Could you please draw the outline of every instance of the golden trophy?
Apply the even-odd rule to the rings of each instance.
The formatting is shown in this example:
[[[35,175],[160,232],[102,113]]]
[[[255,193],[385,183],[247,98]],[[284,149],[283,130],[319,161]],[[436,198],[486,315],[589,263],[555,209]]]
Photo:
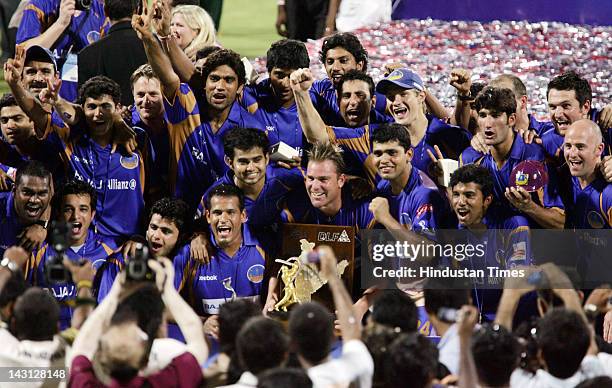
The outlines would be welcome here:
[[[277,259],[276,262],[283,264],[279,272],[279,277],[283,285],[282,291],[283,295],[282,299],[275,305],[274,310],[278,312],[287,312],[287,308],[296,303],[301,303],[310,302],[313,294],[329,281],[323,276],[317,267],[316,263],[310,262],[308,258],[309,253],[313,252],[314,244],[305,239],[300,240],[301,253],[299,257],[293,257],[287,260]],[[340,278],[349,264],[347,260],[343,260],[337,263],[337,273]]]

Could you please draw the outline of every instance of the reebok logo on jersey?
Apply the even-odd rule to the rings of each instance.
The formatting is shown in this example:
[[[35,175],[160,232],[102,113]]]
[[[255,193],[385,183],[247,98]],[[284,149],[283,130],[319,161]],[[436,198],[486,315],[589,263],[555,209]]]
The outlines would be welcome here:
[[[217,279],[217,275],[200,275],[199,278],[200,281],[216,281]]]

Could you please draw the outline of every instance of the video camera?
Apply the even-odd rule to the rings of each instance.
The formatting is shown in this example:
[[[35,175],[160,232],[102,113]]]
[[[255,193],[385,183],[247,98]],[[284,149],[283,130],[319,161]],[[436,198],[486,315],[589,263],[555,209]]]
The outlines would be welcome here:
[[[88,11],[90,10],[92,6],[93,0],[76,0],[75,3],[75,10]]]
[[[135,251],[133,256],[129,257],[126,268],[126,278],[131,281],[155,281],[155,274],[148,265],[149,255],[149,250],[146,242],[137,242]]]
[[[62,221],[51,221],[50,234],[49,242],[51,246],[57,254],[51,257],[46,263],[45,270],[47,280],[50,284],[54,284],[71,282],[72,278],[70,273],[63,263],[65,256],[65,252],[68,247],[68,242],[69,228],[67,223]]]

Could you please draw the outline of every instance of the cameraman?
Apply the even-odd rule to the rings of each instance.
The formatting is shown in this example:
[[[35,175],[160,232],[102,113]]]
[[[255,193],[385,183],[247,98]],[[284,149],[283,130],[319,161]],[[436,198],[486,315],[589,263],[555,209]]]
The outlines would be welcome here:
[[[144,377],[138,375],[140,371],[146,367],[153,340],[153,328],[147,333],[140,329],[136,321],[125,321],[107,328],[106,326],[116,309],[120,294],[125,289],[126,273],[120,274],[114,283],[107,297],[96,309],[84,324],[73,345],[72,352],[71,372],[69,385],[73,387],[92,386],[102,386],[101,382],[95,375],[92,360],[96,351],[112,379],[111,386],[169,386],[192,387],[200,386],[202,382],[202,374],[200,366],[208,357],[208,348],[202,332],[200,320],[190,307],[183,300],[173,286],[174,270],[171,260],[162,257],[158,260],[148,260],[148,266],[155,274],[156,284],[167,310],[176,320],[186,340],[187,352],[175,357],[168,366],[155,374]]]
[[[54,51],[54,54],[60,65],[62,79],[66,82],[62,83],[61,96],[67,100],[74,101],[77,96],[77,84],[78,76],[77,55],[80,50],[99,39],[108,26],[104,23],[106,18],[102,0],[30,0],[24,11],[17,33],[16,43],[27,46],[38,45]]]
[[[95,190],[87,183],[77,180],[73,180],[66,183],[54,197],[53,207],[57,212],[57,227],[50,231],[50,244],[45,243],[35,256],[34,264],[29,268],[28,279],[32,285],[50,289],[58,302],[63,303],[61,311],[60,320],[62,330],[70,326],[73,309],[65,303],[75,300],[78,288],[92,288],[92,278],[83,280],[77,284],[66,276],[62,277],[62,262],[65,257],[74,265],[89,261],[95,269],[99,268],[105,260],[113,251],[113,244],[111,240],[105,239],[90,228],[95,215],[95,209],[97,198]],[[51,270],[58,267],[58,271]],[[60,277],[52,278],[56,275]]]
[[[163,256],[173,258],[178,255],[189,255],[189,246],[185,244],[190,231],[189,218],[189,209],[183,200],[164,198],[154,203],[149,215],[145,240],[140,237],[146,245],[136,256],[149,256],[154,259]],[[121,251],[117,251],[108,257],[99,269],[94,282],[94,290],[97,294],[97,299],[100,303],[109,292],[118,273],[122,271],[129,261]],[[129,279],[135,277],[128,274]],[[130,240],[136,240],[135,236]],[[143,255],[145,248],[147,253]]]

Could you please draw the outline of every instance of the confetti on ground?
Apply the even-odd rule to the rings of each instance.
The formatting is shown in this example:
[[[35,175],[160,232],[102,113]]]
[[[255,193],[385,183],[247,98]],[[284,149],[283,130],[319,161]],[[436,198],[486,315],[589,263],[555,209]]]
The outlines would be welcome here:
[[[590,82],[593,92],[594,106],[600,108],[611,101],[609,82],[612,70],[612,27],[575,25],[553,22],[530,23],[525,21],[480,23],[463,21],[417,20],[411,19],[380,24],[355,31],[357,35],[369,54],[369,74],[378,82],[382,77],[384,63],[402,62],[420,74],[429,89],[448,107],[454,107],[455,89],[449,85],[449,73],[454,68],[467,68],[473,72],[473,81],[480,80],[485,82],[499,74],[512,73],[520,77],[526,85],[530,101],[528,109],[541,119],[547,118],[546,88],[550,78],[573,69]],[[307,46],[311,59],[311,67],[318,78],[326,76],[317,56],[323,40],[309,42]],[[256,64],[257,71],[265,73],[265,59],[259,59]]]

